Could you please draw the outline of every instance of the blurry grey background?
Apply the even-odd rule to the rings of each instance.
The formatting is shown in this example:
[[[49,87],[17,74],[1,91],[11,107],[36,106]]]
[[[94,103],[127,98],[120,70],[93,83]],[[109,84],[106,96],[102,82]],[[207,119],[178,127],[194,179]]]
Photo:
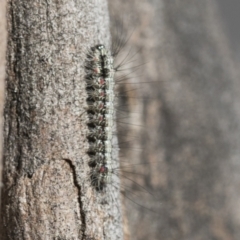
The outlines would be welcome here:
[[[223,28],[225,32],[228,37],[232,52],[234,53],[234,57],[236,57],[239,61],[240,59],[240,44],[239,46],[240,40],[240,28],[239,24],[240,20],[240,1],[238,0],[233,0],[229,1],[223,0],[217,0],[217,2],[219,6],[219,11],[221,15],[222,18]]]
[[[140,83],[148,81],[154,83],[139,89],[138,93],[147,98],[139,98],[135,105],[133,100],[135,96],[126,83],[123,93],[132,93],[128,95],[129,102],[128,107],[134,110],[133,106],[143,109],[142,117],[138,119],[131,114],[128,122],[134,123],[121,130],[123,133],[130,132],[132,136],[141,136],[134,142],[135,146],[143,146],[144,151],[136,157],[132,151],[125,151],[125,159],[135,163],[141,161],[143,170],[136,170],[136,182],[154,194],[155,198],[148,199],[144,196],[139,198],[158,214],[147,211],[139,206],[134,208],[130,201],[125,201],[126,217],[129,228],[125,235],[130,239],[197,240],[240,240],[240,194],[239,190],[240,182],[240,117],[239,104],[240,100],[239,61],[240,57],[238,45],[238,10],[236,1],[216,0],[153,0],[124,1],[110,0],[109,7],[112,19],[124,19],[122,28],[127,32],[132,27],[134,32],[128,42],[139,54],[138,59],[148,63],[144,68],[144,73],[134,77],[135,72],[131,74],[131,79],[135,79]],[[132,126],[136,122],[146,130],[139,133]],[[131,192],[135,192],[137,188],[132,184]]]

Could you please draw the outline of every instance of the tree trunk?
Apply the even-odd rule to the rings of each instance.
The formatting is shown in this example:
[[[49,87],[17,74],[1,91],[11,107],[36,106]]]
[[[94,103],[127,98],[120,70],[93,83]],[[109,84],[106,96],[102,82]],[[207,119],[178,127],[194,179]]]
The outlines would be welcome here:
[[[89,158],[86,152],[88,145],[86,138],[87,128],[86,100],[85,79],[85,65],[87,49],[100,43],[110,46],[108,7],[105,0],[84,1],[68,0],[53,0],[23,1],[9,0],[7,19],[9,33],[7,59],[7,96],[5,108],[5,130],[4,161],[2,209],[1,239],[121,239],[121,217],[119,192],[111,186],[104,192],[98,192],[91,186],[88,166]]]
[[[6,23],[6,1],[1,1],[0,4],[0,51],[0,131],[1,135],[0,140],[0,188],[2,188],[2,152],[3,136],[2,132],[3,126],[3,117],[4,97],[4,89],[5,69],[5,63],[6,43],[7,38]],[[0,193],[0,203],[1,201],[1,191]]]

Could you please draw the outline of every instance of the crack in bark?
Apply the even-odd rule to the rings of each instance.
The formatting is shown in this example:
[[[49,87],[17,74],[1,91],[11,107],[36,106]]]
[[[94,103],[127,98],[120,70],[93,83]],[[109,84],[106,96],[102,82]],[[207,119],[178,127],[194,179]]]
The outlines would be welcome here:
[[[81,191],[81,187],[78,182],[77,180],[76,169],[74,165],[70,159],[64,159],[62,160],[66,161],[72,170],[73,176],[73,181],[75,186],[77,187],[78,191],[78,200],[80,211],[81,220],[82,224],[81,228],[82,236],[82,240],[86,239],[86,232],[85,234],[86,226],[86,218],[85,213],[83,209],[83,202],[81,198],[82,194]]]

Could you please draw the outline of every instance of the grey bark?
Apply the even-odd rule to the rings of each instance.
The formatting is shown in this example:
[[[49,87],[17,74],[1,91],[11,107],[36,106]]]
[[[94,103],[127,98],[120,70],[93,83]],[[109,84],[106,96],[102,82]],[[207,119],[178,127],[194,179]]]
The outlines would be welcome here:
[[[86,1],[70,0],[49,0],[27,1],[9,0],[8,5],[7,19],[9,33],[7,59],[7,95],[5,108],[4,147],[4,164],[1,224],[0,239],[121,239],[121,216],[119,196],[116,188],[118,183],[108,188],[106,192],[98,193],[90,184],[89,173],[90,169],[88,165],[89,158],[86,153],[89,144],[86,139],[87,127],[85,80],[84,66],[88,49],[97,44],[102,43],[109,47],[110,43],[109,20],[107,1],[101,0]]]
[[[4,97],[4,90],[5,68],[5,64],[6,44],[7,37],[6,22],[6,1],[1,1],[0,4],[0,137],[1,135],[0,140],[0,188],[2,188],[2,152],[3,136],[2,132],[3,128],[3,117]],[[0,203],[1,201],[1,192],[0,194]]]
[[[121,129],[122,136],[120,142],[129,138],[126,134],[142,136],[124,151],[124,159],[133,165],[139,162],[143,163],[141,168],[136,171],[142,175],[135,180],[145,188],[154,193],[151,202],[148,197],[140,199],[143,207],[138,206],[134,208],[132,202],[125,198],[125,221],[129,223],[129,228],[125,232],[125,239],[203,240],[208,239],[240,239],[239,184],[239,161],[240,157],[239,118],[239,107],[240,97],[239,74],[228,48],[228,44],[221,29],[220,22],[214,1],[203,0],[199,1],[156,0],[125,1],[109,0],[111,19],[123,19],[123,35],[128,35],[133,31],[132,37],[127,41],[132,48],[139,50],[138,58],[147,64],[140,66],[140,74],[132,73],[130,81],[149,82],[149,84],[140,84],[140,92],[128,91],[128,82],[123,88],[127,97],[122,101],[129,102],[129,119],[130,125]],[[137,118],[130,111],[140,112],[141,117]],[[142,150],[140,154],[135,152],[134,148],[140,146]],[[136,184],[132,184],[132,191],[136,191]],[[137,130],[135,124],[145,127]],[[137,96],[141,96],[139,100],[132,100]],[[151,208],[155,213],[146,209]]]

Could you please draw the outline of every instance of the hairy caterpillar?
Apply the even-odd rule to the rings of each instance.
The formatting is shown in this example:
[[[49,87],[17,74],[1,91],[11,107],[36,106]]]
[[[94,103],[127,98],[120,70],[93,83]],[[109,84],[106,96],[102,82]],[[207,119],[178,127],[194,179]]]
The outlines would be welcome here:
[[[92,185],[101,191],[110,179],[112,155],[112,150],[113,120],[115,112],[114,105],[114,77],[113,59],[106,49],[104,45],[98,45],[90,49],[86,66],[87,75],[86,79],[88,98],[87,100],[88,104],[88,111],[89,119],[88,123],[89,129],[88,138],[90,145],[88,151],[91,160],[89,164],[92,168],[91,175]]]
[[[151,215],[157,210],[151,203],[156,201],[155,190],[147,185],[146,178],[151,178],[149,173],[157,159],[149,159],[146,155],[148,149],[139,144],[139,141],[146,130],[143,123],[143,113],[142,102],[150,99],[146,89],[151,88],[155,82],[151,79],[148,80],[141,76],[147,65],[144,60],[138,57],[140,48],[136,48],[132,49],[131,38],[134,38],[135,30],[130,33],[124,33],[121,24],[114,27],[116,32],[112,35],[112,43],[104,42],[103,39],[96,41],[85,50],[85,62],[84,66],[85,70],[84,85],[86,88],[86,100],[85,117],[88,130],[86,137],[89,146],[85,150],[88,154],[87,163],[89,164],[87,181],[91,183],[93,192],[93,198],[97,197],[97,202],[93,201],[96,206],[106,204],[114,210],[116,204],[112,194],[116,192],[121,192],[122,200],[131,210],[131,217],[138,217],[139,214],[144,215],[151,221],[153,219]],[[111,59],[113,75],[111,77],[114,81],[115,86],[113,91],[114,95],[114,112],[111,117],[115,124],[108,128],[104,122],[104,117],[106,113],[105,97],[106,89],[106,83],[103,81],[106,76],[104,69],[105,64],[103,58]],[[117,153],[119,148],[120,161],[115,157],[110,157],[110,162],[105,156],[105,141],[109,142],[106,133],[110,130],[113,136],[118,138],[118,142],[113,141],[111,149]],[[150,97],[156,101],[156,95]],[[129,153],[132,155],[129,159]]]
[[[89,165],[91,169],[90,177],[92,186],[98,190],[102,190],[106,188],[107,184],[115,185],[112,181],[112,175],[118,175],[124,173],[130,174],[134,165],[128,162],[127,165],[121,164],[121,167],[114,167],[112,156],[112,150],[114,147],[112,142],[112,138],[115,133],[114,125],[114,121],[119,123],[119,119],[115,117],[117,110],[115,97],[121,97],[122,102],[124,97],[126,98],[126,92],[131,90],[122,89],[118,87],[119,93],[115,93],[117,84],[130,80],[128,74],[122,75],[115,80],[114,75],[120,68],[125,60],[118,65],[114,67],[114,61],[117,54],[121,49],[118,42],[117,50],[112,53],[106,49],[105,45],[99,44],[91,48],[88,52],[85,67],[86,75],[85,79],[86,83],[87,99],[88,126],[89,130],[87,137],[89,143],[89,147],[87,150],[90,158]],[[128,180],[135,184],[140,191],[147,195],[151,194],[133,179],[127,178]],[[130,198],[130,200],[138,204],[139,200],[136,201]],[[120,122],[120,124],[129,124],[126,122]],[[123,187],[125,191],[127,186]]]

